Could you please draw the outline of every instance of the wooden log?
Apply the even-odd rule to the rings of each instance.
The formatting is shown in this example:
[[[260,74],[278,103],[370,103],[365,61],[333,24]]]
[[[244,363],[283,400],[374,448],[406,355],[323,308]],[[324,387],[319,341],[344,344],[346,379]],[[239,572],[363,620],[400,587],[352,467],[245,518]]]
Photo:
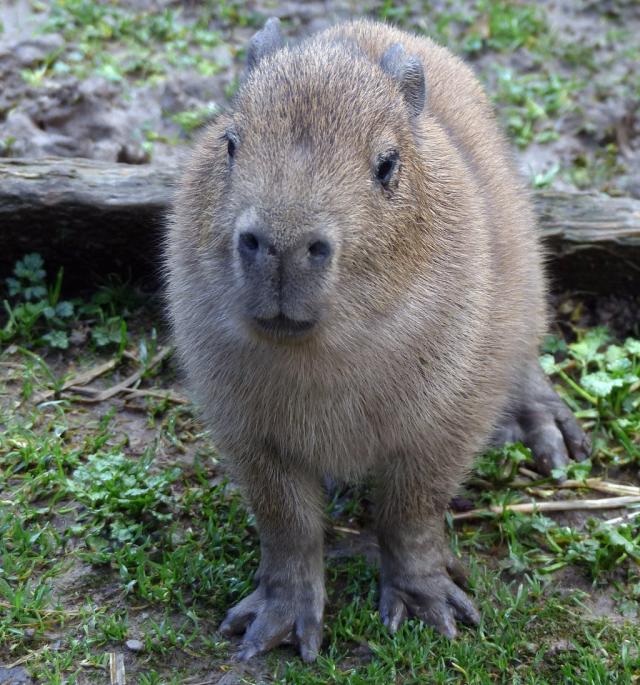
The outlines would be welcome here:
[[[640,200],[628,197],[612,197],[603,194],[569,193],[554,191],[538,191],[535,196],[540,229],[548,249],[551,277],[556,287],[576,289],[589,293],[617,293],[640,294]]]
[[[65,267],[65,282],[74,281],[81,283],[97,275],[115,272],[134,275],[157,274],[164,217],[174,190],[178,169],[148,165],[139,166],[105,163],[84,159],[53,159],[35,160],[7,159],[0,161],[0,266],[6,274],[17,258],[30,251],[40,251],[51,271],[60,265]],[[547,243],[552,277],[557,288],[568,288],[597,293],[640,293],[640,200],[582,193],[539,191],[535,195],[541,233]]]
[[[0,161],[0,268],[6,273],[18,258],[29,252],[40,252],[51,276],[61,265],[65,270],[65,285],[78,285],[113,272],[133,277],[158,275],[163,218],[169,205],[176,176],[176,170],[147,165],[133,165],[106,163],[93,160],[68,158],[35,160],[9,159]]]

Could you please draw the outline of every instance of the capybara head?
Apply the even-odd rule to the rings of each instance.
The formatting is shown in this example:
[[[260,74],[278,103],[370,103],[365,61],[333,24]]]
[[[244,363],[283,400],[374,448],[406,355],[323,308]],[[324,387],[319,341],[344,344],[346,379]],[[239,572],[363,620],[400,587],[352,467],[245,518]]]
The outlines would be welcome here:
[[[310,41],[293,48],[283,46],[277,20],[270,20],[250,43],[248,64],[233,111],[221,117],[206,134],[186,186],[191,219],[197,224],[199,250],[209,266],[202,288],[207,291],[207,278],[216,283],[215,298],[240,335],[280,344],[305,341],[341,328],[367,325],[400,298],[414,263],[423,251],[425,211],[414,198],[426,195],[419,187],[427,174],[419,151],[417,119],[425,104],[425,82],[422,62],[395,43],[375,63],[349,42]]]

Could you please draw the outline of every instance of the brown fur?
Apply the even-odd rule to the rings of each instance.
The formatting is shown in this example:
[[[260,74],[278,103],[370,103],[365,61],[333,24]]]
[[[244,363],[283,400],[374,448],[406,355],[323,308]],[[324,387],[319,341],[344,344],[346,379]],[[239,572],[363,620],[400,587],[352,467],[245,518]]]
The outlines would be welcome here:
[[[272,556],[281,567],[283,583],[302,571],[294,561],[302,539],[317,555],[322,533],[322,476],[351,481],[372,473],[380,478],[379,526],[383,551],[391,559],[400,548],[441,545],[438,527],[445,509],[475,455],[487,442],[525,363],[535,363],[539,339],[545,328],[544,281],[530,200],[510,157],[487,98],[470,69],[443,48],[385,25],[360,21],[331,28],[294,48],[285,48],[261,61],[243,84],[234,111],[213,124],[200,141],[178,191],[167,244],[169,306],[180,357],[216,443],[255,509],[263,544],[262,576],[268,575]],[[322,317],[314,335],[294,344],[275,343],[255,334],[243,321],[241,280],[234,258],[234,222],[246,207],[258,207],[283,242],[319,225],[338,245],[320,295]],[[417,119],[412,121],[396,83],[377,66],[384,51],[397,41],[422,60],[426,79],[426,106]],[[397,184],[389,193],[377,188],[370,171],[375,154],[393,145],[401,152]],[[229,171],[223,134],[232,121],[241,138],[233,170]]]

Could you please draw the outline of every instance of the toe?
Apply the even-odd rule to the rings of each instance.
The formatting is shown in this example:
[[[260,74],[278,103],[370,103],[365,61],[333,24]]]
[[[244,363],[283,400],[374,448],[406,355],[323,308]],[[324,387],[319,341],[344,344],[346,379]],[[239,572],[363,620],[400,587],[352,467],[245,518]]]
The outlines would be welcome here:
[[[466,590],[469,586],[469,577],[467,569],[461,561],[451,552],[447,560],[446,567],[451,579],[461,588]]]
[[[242,648],[237,652],[236,657],[239,661],[243,662],[247,662],[259,653],[257,647],[254,645],[248,645],[243,643]]]
[[[577,461],[583,461],[589,458],[591,454],[591,442],[589,438],[583,431],[573,414],[566,405],[560,403],[555,412],[557,424],[564,437],[566,445],[571,457]]]
[[[241,650],[242,658],[239,653],[239,658],[246,661],[256,654],[268,651],[282,642],[293,628],[294,621],[285,611],[277,609],[268,609],[259,613],[246,631]]]
[[[495,447],[499,448],[509,443],[524,442],[524,434],[515,417],[504,417],[495,429],[490,440],[490,444]]]
[[[454,616],[452,611],[445,601],[438,600],[432,602],[426,607],[416,607],[415,611],[415,615],[426,623],[434,628],[441,634],[450,639],[454,639],[457,635],[457,630]]]
[[[461,590],[456,586],[452,586],[449,591],[448,596],[449,603],[453,608],[456,619],[467,625],[475,626],[479,624],[480,620],[480,615],[472,600]]]
[[[244,632],[249,624],[257,616],[258,607],[253,595],[251,595],[229,610],[219,629],[223,635],[228,636],[240,634]]]
[[[396,633],[399,627],[407,617],[407,611],[405,603],[397,594],[389,592],[381,599],[380,610],[382,621],[391,634]]]
[[[553,469],[561,469],[569,463],[569,457],[563,436],[552,415],[546,412],[536,410],[527,412],[523,417],[523,421],[527,437],[526,444],[531,450],[540,474],[551,475]]]
[[[322,640],[322,620],[312,616],[306,616],[296,621],[295,632],[298,641],[301,658],[307,663],[315,661],[319,652]]]

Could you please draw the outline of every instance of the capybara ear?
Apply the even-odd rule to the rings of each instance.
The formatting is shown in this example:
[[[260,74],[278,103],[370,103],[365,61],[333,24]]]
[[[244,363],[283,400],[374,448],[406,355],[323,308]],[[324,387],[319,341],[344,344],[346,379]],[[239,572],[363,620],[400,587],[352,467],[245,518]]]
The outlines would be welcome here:
[[[283,47],[284,43],[282,34],[280,28],[280,19],[273,17],[268,19],[264,27],[253,36],[249,43],[247,53],[247,64],[244,76],[246,77],[256,66],[263,58]]]
[[[426,91],[424,69],[421,59],[415,55],[408,55],[401,43],[394,43],[383,54],[380,61],[381,68],[397,82],[408,106],[410,112],[413,117],[418,116],[422,111],[425,105]]]

